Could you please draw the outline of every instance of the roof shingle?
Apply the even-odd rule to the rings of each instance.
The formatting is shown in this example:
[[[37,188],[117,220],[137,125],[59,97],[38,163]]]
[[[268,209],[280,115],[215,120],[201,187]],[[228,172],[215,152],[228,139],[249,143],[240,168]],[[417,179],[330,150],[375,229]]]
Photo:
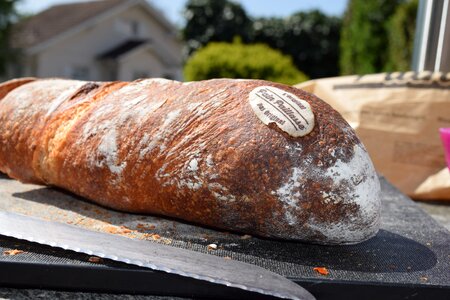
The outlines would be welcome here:
[[[53,6],[21,22],[14,27],[12,37],[12,46],[15,48],[24,48],[31,47],[48,40],[84,22],[128,1],[129,0],[104,0],[100,1],[96,1],[76,3],[65,4]]]

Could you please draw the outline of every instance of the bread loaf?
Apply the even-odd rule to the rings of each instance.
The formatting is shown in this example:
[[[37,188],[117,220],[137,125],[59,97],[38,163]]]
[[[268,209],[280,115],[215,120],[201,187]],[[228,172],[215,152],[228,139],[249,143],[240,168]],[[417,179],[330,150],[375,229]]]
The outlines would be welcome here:
[[[184,83],[162,79],[144,79],[131,82],[87,82],[57,79],[25,79],[5,83],[0,86],[0,170],[18,180],[60,187],[105,206],[128,212],[147,213],[169,216],[212,227],[263,236],[328,244],[347,244],[360,242],[374,236],[379,228],[380,190],[378,178],[365,149],[351,128],[336,111],[315,96],[291,87],[266,81],[221,79]]]

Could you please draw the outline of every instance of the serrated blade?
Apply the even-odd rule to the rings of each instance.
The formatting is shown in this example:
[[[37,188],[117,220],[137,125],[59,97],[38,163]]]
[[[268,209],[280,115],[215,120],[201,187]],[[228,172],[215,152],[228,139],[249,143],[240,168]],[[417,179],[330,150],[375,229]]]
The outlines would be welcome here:
[[[0,235],[6,236],[96,256],[156,270],[215,283],[272,296],[288,299],[294,299],[311,300],[315,299],[307,290],[282,276],[257,266],[233,260],[226,260],[220,257],[142,240],[137,240],[115,235],[91,231],[67,224],[43,220],[10,212],[0,212]]]

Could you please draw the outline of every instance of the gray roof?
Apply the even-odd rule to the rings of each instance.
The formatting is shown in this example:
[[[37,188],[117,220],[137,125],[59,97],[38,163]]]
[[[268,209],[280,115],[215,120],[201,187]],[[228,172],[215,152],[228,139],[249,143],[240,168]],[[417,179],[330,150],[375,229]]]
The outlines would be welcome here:
[[[48,40],[82,23],[122,4],[128,2],[128,0],[104,0],[100,1],[95,1],[57,5],[49,8],[25,20],[14,26],[12,37],[12,46],[15,48],[25,48],[32,47]]]

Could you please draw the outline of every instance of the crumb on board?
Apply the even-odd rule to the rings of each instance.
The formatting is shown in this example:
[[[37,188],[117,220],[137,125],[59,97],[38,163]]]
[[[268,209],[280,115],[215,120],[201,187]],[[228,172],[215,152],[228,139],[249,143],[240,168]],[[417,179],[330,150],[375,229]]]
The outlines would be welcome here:
[[[115,226],[111,225],[107,226],[106,225],[105,229],[108,233],[117,234],[119,232],[119,228]]]
[[[160,235],[156,234],[152,234],[150,235],[153,240],[158,240],[162,237]]]
[[[12,249],[14,250],[7,250],[3,252],[3,255],[8,256],[13,256],[24,253],[24,251],[22,250],[16,249]]]
[[[247,234],[242,236],[239,238],[242,240],[250,239],[252,236]]]
[[[139,235],[138,234],[138,238],[145,240],[151,240],[159,242],[157,243],[162,243],[167,245],[172,244],[173,241],[172,240],[168,238],[162,237],[158,234],[152,233],[143,233]]]
[[[207,250],[211,251],[212,250],[217,250],[218,248],[219,247],[215,244],[210,244],[208,245],[207,246]]]
[[[108,225],[104,227],[104,230],[109,233],[114,234],[120,234],[118,235],[128,234],[132,232],[133,231],[125,226],[122,226]]]
[[[168,245],[172,243],[172,240],[170,239],[165,238],[161,241],[165,244]]]
[[[88,261],[94,263],[101,263],[103,261],[102,258],[96,256],[93,256],[89,257]]]
[[[325,276],[329,274],[329,272],[327,268],[323,267],[314,267],[313,270],[320,274]]]
[[[136,226],[137,229],[149,230],[153,230],[157,227],[156,226],[152,224],[148,224],[138,223]]]
[[[128,228],[125,226],[120,226],[121,233],[127,234],[125,233],[131,233],[132,231]]]

